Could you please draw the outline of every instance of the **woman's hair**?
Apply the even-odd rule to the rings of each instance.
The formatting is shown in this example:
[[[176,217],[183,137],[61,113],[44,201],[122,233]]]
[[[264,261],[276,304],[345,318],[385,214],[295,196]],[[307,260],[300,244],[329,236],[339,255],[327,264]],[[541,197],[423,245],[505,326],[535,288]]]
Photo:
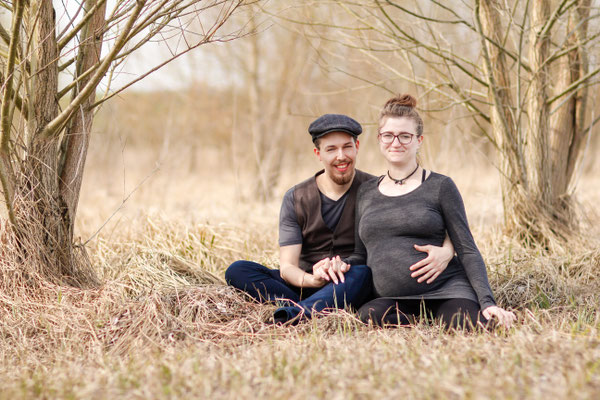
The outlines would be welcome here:
[[[417,101],[411,94],[401,94],[389,99],[385,104],[381,111],[379,121],[379,127],[381,128],[387,118],[391,117],[395,118],[404,117],[412,119],[416,125],[416,132],[417,136],[421,136],[423,132],[423,120],[415,109]]]

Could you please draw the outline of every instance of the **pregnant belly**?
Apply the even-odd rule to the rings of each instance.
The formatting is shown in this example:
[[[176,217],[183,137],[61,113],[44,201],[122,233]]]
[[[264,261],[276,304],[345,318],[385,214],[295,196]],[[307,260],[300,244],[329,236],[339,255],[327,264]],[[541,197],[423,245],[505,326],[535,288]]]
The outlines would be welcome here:
[[[415,271],[410,271],[409,267],[415,263],[422,260],[427,257],[427,253],[422,252],[415,250],[413,244],[426,244],[416,240],[406,241],[406,240],[384,248],[380,246],[368,252],[368,264],[372,271],[374,288],[377,296],[382,297],[395,297],[419,295],[438,288],[443,282],[442,275],[431,284],[424,283],[418,283],[416,278],[410,276]]]

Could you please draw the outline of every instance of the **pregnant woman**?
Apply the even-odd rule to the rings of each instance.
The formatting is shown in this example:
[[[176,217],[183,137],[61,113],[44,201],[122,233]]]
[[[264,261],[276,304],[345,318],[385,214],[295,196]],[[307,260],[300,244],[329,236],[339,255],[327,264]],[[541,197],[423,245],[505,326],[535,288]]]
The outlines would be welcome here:
[[[478,322],[485,324],[492,318],[505,327],[509,327],[515,319],[514,314],[497,306],[488,281],[485,264],[470,232],[461,195],[450,177],[423,169],[418,163],[417,152],[423,141],[423,121],[415,109],[416,101],[411,95],[402,95],[388,100],[381,112],[378,139],[380,150],[388,164],[388,172],[380,178],[363,183],[357,197],[355,254],[346,260],[349,264],[368,264],[372,271],[375,298],[361,307],[359,313],[361,320],[382,326],[387,324],[406,325],[413,323],[422,313],[440,320],[446,328],[464,327],[468,329]],[[411,276],[410,266],[424,257],[423,253],[416,250],[415,245],[431,244],[441,246],[447,231],[457,254],[443,272],[431,283],[419,282]]]

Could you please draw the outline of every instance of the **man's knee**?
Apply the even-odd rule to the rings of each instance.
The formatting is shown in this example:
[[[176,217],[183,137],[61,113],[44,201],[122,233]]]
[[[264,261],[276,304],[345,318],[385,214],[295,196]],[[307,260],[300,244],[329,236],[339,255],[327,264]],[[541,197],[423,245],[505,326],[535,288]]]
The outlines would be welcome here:
[[[230,285],[236,287],[238,286],[240,282],[245,282],[245,277],[249,270],[249,262],[244,260],[238,260],[231,264],[227,269],[225,273],[225,281]]]
[[[361,280],[371,280],[372,278],[372,273],[370,268],[366,265],[354,265],[356,266],[351,266],[350,270],[346,273],[353,278]]]

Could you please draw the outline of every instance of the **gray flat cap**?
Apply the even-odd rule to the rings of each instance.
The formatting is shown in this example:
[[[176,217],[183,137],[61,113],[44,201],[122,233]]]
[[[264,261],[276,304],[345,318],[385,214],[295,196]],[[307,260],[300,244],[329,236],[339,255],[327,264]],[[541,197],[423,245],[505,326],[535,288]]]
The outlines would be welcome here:
[[[310,124],[308,131],[312,137],[313,142],[317,139],[331,132],[344,132],[356,137],[362,133],[362,126],[355,120],[345,115],[337,114],[325,114],[318,118]]]

